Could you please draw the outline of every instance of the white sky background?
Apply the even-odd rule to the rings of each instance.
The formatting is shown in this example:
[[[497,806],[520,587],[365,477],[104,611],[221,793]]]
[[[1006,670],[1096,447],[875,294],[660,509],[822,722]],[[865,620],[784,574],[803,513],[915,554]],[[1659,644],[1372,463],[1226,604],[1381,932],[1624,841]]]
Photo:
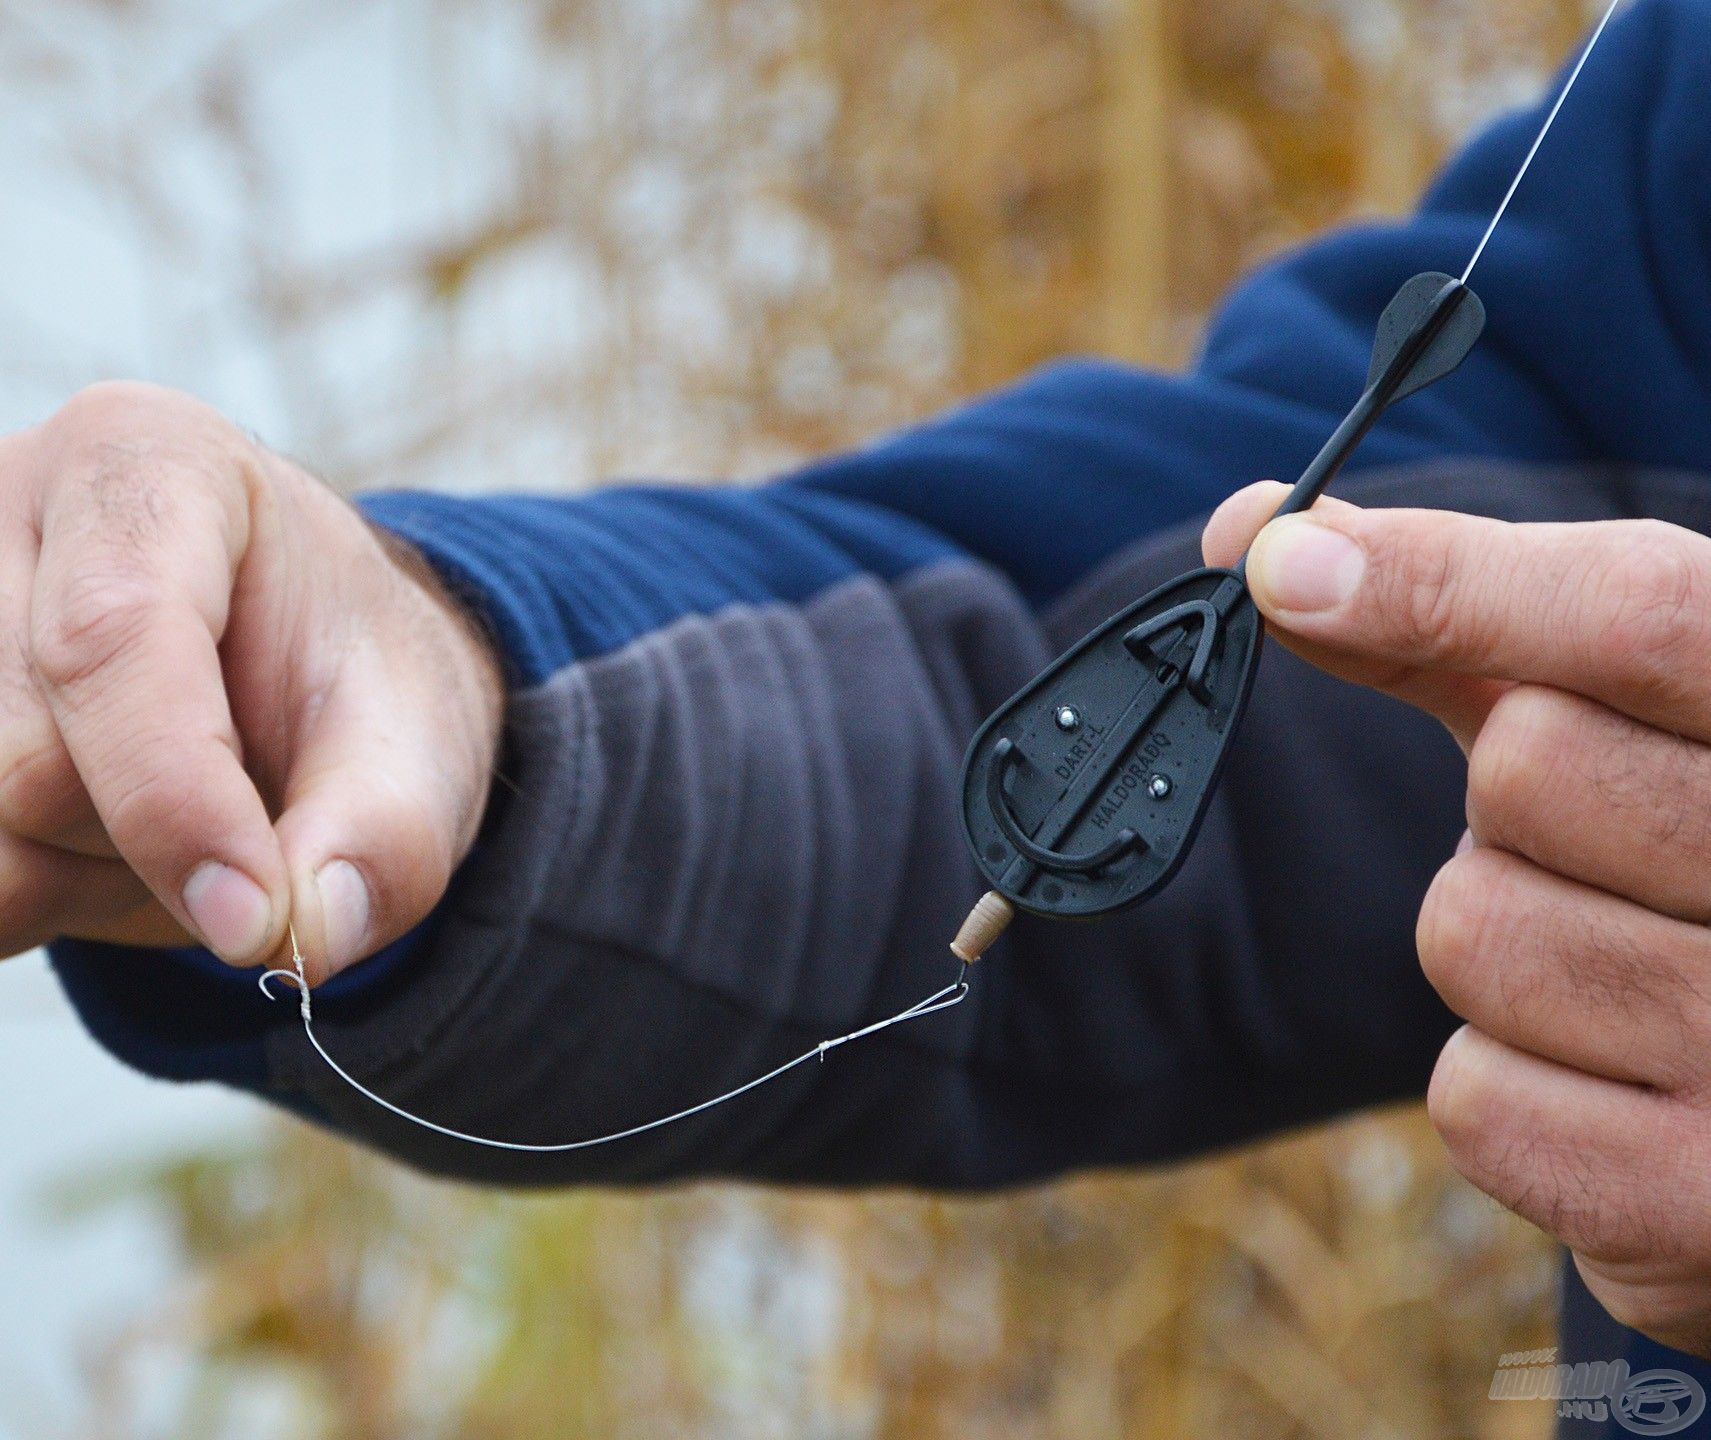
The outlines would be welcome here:
[[[434,131],[414,115],[397,79],[401,58],[391,7],[362,3],[327,7],[315,25],[273,23],[287,58],[263,87],[245,88],[244,103],[255,109],[281,200],[269,236],[254,237],[241,197],[244,181],[228,148],[199,139],[189,121],[203,101],[185,82],[224,45],[264,54],[273,49],[258,33],[276,16],[308,10],[248,0],[159,0],[106,17],[100,7],[48,2],[6,7],[11,22],[0,24],[0,62],[9,78],[0,96],[0,183],[11,221],[0,229],[0,337],[7,339],[0,420],[7,428],[39,418],[78,385],[103,376],[134,375],[192,389],[284,447],[310,418],[294,411],[289,381],[251,330],[253,304],[239,288],[252,278],[245,248],[259,244],[304,262],[378,246],[403,228],[407,197],[436,194]],[[372,369],[401,338],[371,318],[366,328],[348,334],[342,358],[354,369]],[[124,171],[175,207],[160,219],[178,235],[149,234],[136,208],[117,199],[124,183],[111,172]]]
[[[142,376],[191,390],[337,482],[559,489],[606,473],[618,431],[629,473],[682,472],[685,455],[725,454],[691,404],[675,402],[669,374],[614,381],[613,347],[638,320],[637,292],[654,307],[640,322],[675,329],[682,354],[732,359],[729,325],[709,276],[685,258],[698,242],[697,204],[736,213],[738,194],[694,158],[698,115],[730,100],[692,72],[706,36],[695,5],[684,0],[630,0],[622,7],[586,7],[626,64],[590,66],[582,34],[544,48],[538,32],[545,6],[516,0],[0,0],[0,188],[9,222],[0,229],[0,426],[37,420],[80,384],[108,375]],[[496,220],[521,228],[451,301],[430,294],[427,263]],[[789,281],[806,263],[784,217],[743,249]],[[584,191],[573,177],[613,159],[624,183]],[[636,288],[614,297],[606,255],[619,245]]]

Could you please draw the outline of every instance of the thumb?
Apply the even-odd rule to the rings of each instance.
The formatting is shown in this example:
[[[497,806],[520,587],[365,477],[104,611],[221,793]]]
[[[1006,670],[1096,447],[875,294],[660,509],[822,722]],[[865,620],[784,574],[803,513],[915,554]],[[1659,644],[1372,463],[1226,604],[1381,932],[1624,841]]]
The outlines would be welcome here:
[[[1266,571],[1250,562],[1250,583],[1260,607],[1267,612],[1269,633],[1307,662],[1339,678],[1382,691],[1439,718],[1467,751],[1507,684],[1421,664],[1368,647],[1342,646],[1322,638],[1310,639],[1296,632],[1267,604]],[[1270,534],[1270,524],[1289,488],[1275,482],[1265,482],[1248,487],[1226,500],[1209,520],[1203,536],[1203,550],[1208,565],[1233,567],[1263,534]],[[1322,497],[1309,512],[1313,517],[1357,517],[1361,508],[1332,497]]]
[[[473,838],[480,803],[440,760],[445,738],[387,711],[373,686],[336,688],[295,759],[277,831],[291,881],[291,921],[311,985],[320,983],[400,937],[426,917],[442,897],[454,869]]]

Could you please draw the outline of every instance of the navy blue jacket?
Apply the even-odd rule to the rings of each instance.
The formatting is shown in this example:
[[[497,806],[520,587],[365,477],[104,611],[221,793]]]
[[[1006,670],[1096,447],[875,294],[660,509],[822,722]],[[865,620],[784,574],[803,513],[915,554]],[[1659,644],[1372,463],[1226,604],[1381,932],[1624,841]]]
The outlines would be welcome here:
[[[421,931],[327,987],[321,1011],[327,1041],[382,1093],[455,1126],[519,1140],[563,1141],[680,1107],[943,983],[945,940],[979,889],[958,830],[954,787],[961,752],[982,715],[1088,626],[1194,559],[1198,520],[1240,483],[1298,473],[1361,387],[1377,314],[1404,278],[1463,266],[1542,118],[1536,110],[1499,121],[1459,155],[1406,222],[1344,229],[1263,270],[1231,295],[1187,374],[1155,374],[1089,359],[1064,362],[929,424],[758,488],[619,487],[578,499],[375,494],[367,513],[417,545],[498,636],[512,683],[504,791],[446,901]],[[1192,860],[1170,892],[1139,912],[1090,929],[1022,923],[965,1008],[873,1042],[688,1125],[611,1149],[543,1160],[472,1151],[405,1128],[335,1085],[305,1050],[294,1012],[196,952],[151,959],[84,943],[53,947],[58,973],[96,1038],[149,1074],[240,1085],[428,1169],[497,1183],[548,1184],[719,1174],[808,1183],[993,1187],[1083,1168],[1175,1158],[1421,1091],[1451,1022],[1417,972],[1411,934],[1420,896],[1459,835],[1463,778],[1454,748],[1427,720],[1272,654],[1222,795]],[[1457,376],[1395,410],[1368,442],[1343,494],[1536,518],[1652,514],[1711,530],[1711,234],[1711,2],[1639,0],[1612,28],[1476,276],[1491,317],[1487,337]],[[1568,1357],[1667,1363],[1572,1292]]]

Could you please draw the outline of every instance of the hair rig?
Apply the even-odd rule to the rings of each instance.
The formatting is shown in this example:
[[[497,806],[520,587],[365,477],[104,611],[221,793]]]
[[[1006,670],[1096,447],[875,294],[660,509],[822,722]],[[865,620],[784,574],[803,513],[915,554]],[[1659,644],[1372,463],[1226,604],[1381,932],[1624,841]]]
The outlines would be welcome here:
[[[355,1078],[329,1053],[315,1032],[312,993],[306,979],[303,957],[293,929],[288,931],[293,968],[269,970],[258,979],[261,991],[270,1001],[282,998],[269,985],[277,979],[296,988],[304,1034],[320,1058],[343,1083],[376,1106],[417,1127],[460,1142],[496,1150],[536,1154],[566,1153],[610,1144],[670,1126],[734,1100],[814,1060],[823,1061],[831,1051],[906,1023],[917,1021],[959,1005],[968,997],[970,961],[964,960],[955,981],[905,1010],[846,1034],[825,1040],[811,1049],[733,1089],[680,1111],[615,1132],[580,1140],[554,1144],[528,1144],[503,1141],[464,1132],[418,1116],[379,1095]]]

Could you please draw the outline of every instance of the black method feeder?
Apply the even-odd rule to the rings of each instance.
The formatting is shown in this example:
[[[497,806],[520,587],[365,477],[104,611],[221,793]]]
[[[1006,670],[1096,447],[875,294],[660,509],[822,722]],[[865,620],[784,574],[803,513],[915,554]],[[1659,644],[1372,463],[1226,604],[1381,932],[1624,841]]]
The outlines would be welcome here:
[[[1181,868],[1203,821],[1255,683],[1265,627],[1245,581],[1245,558],[1235,569],[1193,571],[1152,592],[1087,636],[988,719],[974,738],[965,763],[961,799],[965,833],[979,871],[991,888],[970,913],[950,948],[967,965],[982,957],[1020,911],[1054,919],[1094,919],[1135,905],[1159,892]],[[1365,390],[1273,518],[1304,512],[1316,502],[1387,409],[1454,372],[1485,330],[1485,309],[1468,282],[1622,0],[1612,0],[1574,66],[1460,278],[1433,272],[1411,278],[1382,312]]]
[[[1090,919],[1128,908],[1159,892],[1178,872],[1203,821],[1253,688],[1264,638],[1264,622],[1245,583],[1245,562],[1234,569],[1201,569],[1175,579],[1109,620],[1046,670],[983,724],[965,762],[962,796],[965,831],[979,869],[992,888],[952,947],[965,961],[978,958],[1019,909],[1045,917]],[[1387,408],[1454,372],[1481,337],[1485,308],[1464,280],[1428,272],[1408,281],[1383,313],[1365,391],[1276,513],[1280,518],[1313,506]]]

